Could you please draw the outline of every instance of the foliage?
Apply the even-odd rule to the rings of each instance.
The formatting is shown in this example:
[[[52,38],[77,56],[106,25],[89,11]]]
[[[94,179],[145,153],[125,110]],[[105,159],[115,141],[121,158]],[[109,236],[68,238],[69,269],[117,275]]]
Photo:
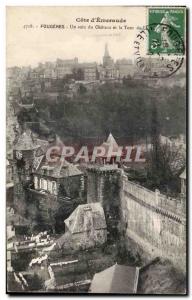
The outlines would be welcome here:
[[[25,121],[38,122],[49,128],[49,130],[59,135],[62,139],[71,138],[76,140],[80,137],[95,137],[99,136],[105,138],[111,131],[115,137],[122,137],[134,140],[150,136],[151,130],[151,123],[153,107],[155,101],[158,110],[160,130],[163,135],[177,135],[185,132],[185,120],[186,116],[185,105],[185,89],[180,87],[166,88],[161,87],[154,89],[139,81],[126,79],[130,84],[107,83],[89,91],[81,87],[79,92],[71,99],[64,97],[60,97],[57,104],[50,101],[46,98],[38,99],[35,104],[36,110],[27,112],[25,114],[19,113],[19,120],[21,123]],[[39,127],[38,130],[42,136],[46,133]]]
[[[154,155],[154,148],[148,155],[148,182],[149,188],[159,188],[162,192],[171,193],[176,193],[180,192],[179,176],[183,169],[185,165],[185,160],[184,156],[179,149],[173,148],[169,145],[165,144],[160,144],[159,142],[157,149],[158,156]]]
[[[43,281],[35,272],[34,276],[32,276],[28,279],[29,289],[31,291],[38,291],[42,289],[43,287]]]

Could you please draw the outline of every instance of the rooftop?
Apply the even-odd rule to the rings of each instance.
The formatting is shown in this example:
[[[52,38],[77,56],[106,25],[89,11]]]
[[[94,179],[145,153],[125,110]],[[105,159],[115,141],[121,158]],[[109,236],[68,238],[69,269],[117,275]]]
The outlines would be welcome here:
[[[129,266],[115,264],[101,272],[95,274],[92,281],[90,288],[90,293],[110,293],[123,294],[136,293],[137,289],[139,270],[137,267],[133,267]]]
[[[14,150],[33,150],[39,148],[39,146],[34,139],[32,135],[31,131],[24,131],[20,137],[18,139],[15,145],[14,146]]]
[[[43,175],[49,176],[55,178],[62,178],[80,175],[84,174],[74,165],[75,164],[70,163],[63,159],[63,160],[58,159],[58,161],[56,162],[48,163],[50,162],[41,160],[36,170],[36,173]]]
[[[69,218],[65,220],[65,224],[68,228],[71,233],[76,233],[88,231],[92,227],[94,230],[105,229],[107,228],[105,218],[104,211],[100,203],[89,203],[91,204],[86,204],[80,205],[75,209],[69,217]]]
[[[109,147],[113,152],[117,152],[118,150],[118,145],[115,139],[111,133],[110,133],[106,141],[101,144],[101,148],[102,146],[105,150],[105,154],[106,156],[109,150]]]

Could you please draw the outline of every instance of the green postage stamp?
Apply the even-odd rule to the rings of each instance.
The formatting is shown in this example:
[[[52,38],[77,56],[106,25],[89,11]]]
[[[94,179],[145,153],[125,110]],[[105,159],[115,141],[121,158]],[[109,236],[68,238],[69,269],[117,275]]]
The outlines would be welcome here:
[[[149,8],[148,13],[148,24],[154,26],[154,30],[151,30],[149,36],[148,40],[149,52],[151,54],[160,54],[160,53],[164,54],[173,55],[184,54],[184,48],[179,45],[178,47],[178,38],[180,41],[184,41],[185,33],[184,29],[185,27],[185,8],[180,7],[176,8],[166,7],[168,8]]]

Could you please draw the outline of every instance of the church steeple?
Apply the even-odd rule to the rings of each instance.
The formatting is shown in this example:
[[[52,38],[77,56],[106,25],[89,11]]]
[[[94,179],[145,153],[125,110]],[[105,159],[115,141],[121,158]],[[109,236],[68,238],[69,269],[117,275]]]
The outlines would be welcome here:
[[[113,64],[113,59],[110,57],[108,48],[108,44],[106,42],[105,46],[105,50],[103,58],[103,66],[106,67],[112,67],[114,63]]]

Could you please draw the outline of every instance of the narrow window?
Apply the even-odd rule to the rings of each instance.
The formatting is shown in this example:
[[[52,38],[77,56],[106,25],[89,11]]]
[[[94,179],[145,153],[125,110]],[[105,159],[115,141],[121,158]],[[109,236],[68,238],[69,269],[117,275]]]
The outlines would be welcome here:
[[[34,185],[35,189],[38,189],[38,177],[36,175],[34,178]]]
[[[57,189],[56,182],[53,181],[52,184],[52,193],[55,195],[57,195]]]

